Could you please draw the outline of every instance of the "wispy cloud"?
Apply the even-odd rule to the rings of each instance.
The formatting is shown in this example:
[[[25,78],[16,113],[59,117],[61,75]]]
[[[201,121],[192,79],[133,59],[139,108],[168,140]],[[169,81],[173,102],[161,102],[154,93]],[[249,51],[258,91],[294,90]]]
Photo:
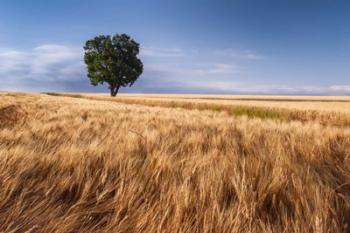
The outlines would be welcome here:
[[[244,79],[245,75],[250,71],[245,65],[249,63],[253,64],[264,62],[265,56],[249,51],[243,51],[231,49],[193,50],[187,50],[179,48],[158,48],[154,46],[141,48],[141,55],[145,68],[144,73],[140,79],[130,91],[165,92],[219,93],[254,94],[315,94],[350,95],[350,84],[343,84],[324,86],[300,86],[274,85],[264,84],[264,80],[251,81],[249,82]],[[103,90],[107,87],[98,88],[91,87],[86,77],[86,72],[83,60],[83,51],[81,47],[53,44],[44,44],[28,50],[10,49],[0,49],[0,90],[33,90],[88,91]]]
[[[203,50],[195,49],[188,50],[180,48],[164,48],[146,47],[141,50],[141,56],[143,56],[145,65],[145,72],[144,77],[148,78],[161,77],[160,80],[169,80],[180,83],[186,80],[201,80],[201,82],[212,79],[217,80],[230,78],[234,79],[236,75],[241,73],[245,70],[240,64],[239,66],[237,59],[233,59],[225,54],[218,53],[219,50]]]
[[[330,87],[330,91],[331,90],[335,92],[345,92],[350,93],[350,85],[334,85]]]
[[[186,57],[194,57],[201,58],[209,56],[214,59],[222,59],[251,60],[262,60],[266,57],[250,50],[242,50],[230,48],[220,49],[186,49],[188,50],[182,48],[172,47],[167,48],[165,47],[143,46],[141,49],[141,56],[146,57],[151,57],[155,58],[156,57],[174,58],[181,57],[179,58]]]
[[[181,64],[164,64],[149,63],[147,66],[146,72],[151,73],[150,75],[154,74],[158,72],[164,75],[164,78],[175,78],[179,80],[184,79],[206,78],[215,77],[217,78],[229,76],[236,74],[240,72],[240,67],[234,63],[230,64],[218,63],[213,63],[189,64],[181,66]]]
[[[64,90],[75,82],[76,83],[83,79],[85,71],[82,58],[83,56],[83,52],[81,48],[75,46],[71,46],[52,44],[45,44],[33,48],[24,50],[14,49],[0,49],[0,76],[1,78],[0,89],[11,90],[47,90],[51,89]],[[80,81],[85,87],[84,82]]]
[[[146,57],[181,57],[185,55],[182,49],[176,48],[159,48],[150,46],[146,46],[141,48],[141,56]]]
[[[194,90],[193,93],[214,93],[237,94],[261,94],[292,95],[350,95],[350,90],[349,86],[337,86],[336,88],[333,86],[300,86],[296,85],[292,86],[280,85],[257,84],[240,82],[236,81],[214,80],[207,80],[203,82],[200,80],[195,80],[182,80],[177,83],[177,85],[187,89],[188,90]]]
[[[63,74],[61,78],[66,77],[63,75],[74,74],[80,71],[83,65],[82,60],[82,51],[80,48],[70,47],[59,45],[44,45],[34,48],[31,54],[32,60],[29,65],[31,66],[31,71],[35,74],[40,74],[38,75],[47,74],[53,74],[53,72],[57,72]]]
[[[255,52],[250,50],[242,50],[230,48],[225,48],[227,49],[221,49],[213,50],[211,53],[217,56],[224,57],[227,59],[234,58],[234,59],[247,60],[262,60],[266,58],[266,57],[261,54]]]
[[[82,51],[80,48],[68,46],[51,44],[42,45],[29,50],[0,49],[0,75],[8,79],[37,79],[42,80],[43,78],[46,80],[69,79],[74,78],[74,75],[82,72],[83,68],[82,55]]]

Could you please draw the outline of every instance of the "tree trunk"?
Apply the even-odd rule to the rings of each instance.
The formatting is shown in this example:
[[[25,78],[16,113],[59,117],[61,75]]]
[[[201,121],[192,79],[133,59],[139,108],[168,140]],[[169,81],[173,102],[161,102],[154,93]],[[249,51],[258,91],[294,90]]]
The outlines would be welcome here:
[[[112,87],[110,87],[110,93],[111,97],[114,97],[115,96],[114,92],[114,88]]]
[[[110,93],[112,97],[115,97],[117,94],[119,90],[120,86],[115,86],[117,87],[110,87]]]

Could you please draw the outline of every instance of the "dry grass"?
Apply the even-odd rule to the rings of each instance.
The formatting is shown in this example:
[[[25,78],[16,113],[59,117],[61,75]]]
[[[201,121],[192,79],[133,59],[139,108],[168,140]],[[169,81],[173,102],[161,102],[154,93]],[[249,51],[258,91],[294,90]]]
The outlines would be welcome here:
[[[275,108],[296,111],[308,110],[326,112],[338,112],[350,114],[350,96],[244,96],[236,95],[238,96],[220,95],[180,95],[142,94],[119,94],[119,97],[124,99],[149,100],[160,100],[163,102],[167,101],[178,102],[184,102],[212,104],[234,106],[241,106],[241,105],[254,107]],[[108,99],[110,97],[105,94],[81,94],[90,97],[95,97]]]
[[[263,119],[233,116],[225,111],[220,111],[123,104],[109,101],[41,95],[0,94],[0,108],[1,116],[0,143],[0,232],[224,232],[350,232],[350,129],[319,124],[311,119],[307,122],[295,121],[283,121],[267,118]]]
[[[218,111],[222,111],[235,116],[246,116],[250,118],[271,119],[286,121],[316,122],[325,125],[344,127],[350,127],[350,101],[343,97],[339,99],[320,97],[317,99],[311,97],[308,100],[305,96],[302,100],[294,97],[297,101],[293,102],[281,100],[281,97],[277,97],[274,101],[271,97],[267,102],[266,97],[258,101],[251,101],[252,97],[245,97],[245,100],[240,100],[234,99],[227,101],[228,97],[222,100],[217,100],[224,97],[219,96],[215,101],[212,97],[202,97],[192,98],[185,96],[174,98],[170,97],[166,98],[161,98],[160,96],[154,97],[147,95],[145,97],[137,96],[124,95],[120,97],[116,98],[107,97],[102,95],[81,95],[81,98],[86,98],[96,100],[105,100],[122,103],[131,104],[136,104],[150,106],[159,106],[163,107],[206,110]],[[59,94],[65,96],[71,96],[66,94]]]

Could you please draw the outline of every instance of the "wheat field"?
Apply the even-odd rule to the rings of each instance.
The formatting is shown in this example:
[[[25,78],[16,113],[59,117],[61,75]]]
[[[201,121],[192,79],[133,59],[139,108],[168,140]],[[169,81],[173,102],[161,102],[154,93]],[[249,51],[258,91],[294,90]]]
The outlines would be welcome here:
[[[252,232],[350,232],[350,114],[346,108],[349,104],[347,97],[306,100],[296,102],[289,99],[257,100],[253,97],[231,104],[229,96],[214,100],[191,96],[183,97],[176,96],[168,100],[161,96],[148,97],[123,96],[114,98],[98,95],[0,93],[0,232],[173,232],[191,233]],[[313,104],[314,108],[307,107]]]

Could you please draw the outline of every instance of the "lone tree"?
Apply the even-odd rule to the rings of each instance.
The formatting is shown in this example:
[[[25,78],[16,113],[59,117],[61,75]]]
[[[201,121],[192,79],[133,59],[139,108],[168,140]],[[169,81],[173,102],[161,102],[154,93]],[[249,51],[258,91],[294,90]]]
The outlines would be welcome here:
[[[84,47],[85,52],[84,56],[84,60],[87,65],[88,77],[92,85],[96,86],[99,84],[108,83],[111,96],[116,96],[120,87],[132,86],[133,84],[143,72],[143,65],[141,61],[137,56],[139,53],[139,44],[125,34],[116,34],[115,36],[103,35],[99,36],[87,41]]]

